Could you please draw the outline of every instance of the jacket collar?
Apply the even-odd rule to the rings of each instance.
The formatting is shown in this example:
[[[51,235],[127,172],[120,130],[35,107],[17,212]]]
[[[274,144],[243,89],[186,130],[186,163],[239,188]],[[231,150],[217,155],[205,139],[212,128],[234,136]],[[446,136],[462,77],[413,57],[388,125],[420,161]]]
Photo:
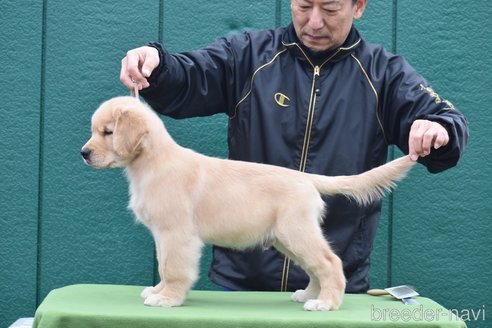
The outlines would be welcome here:
[[[344,43],[338,48],[318,53],[312,51],[303,44],[301,43],[296,34],[292,22],[285,30],[282,39],[282,43],[285,48],[290,49],[299,57],[308,61],[313,66],[317,65],[321,66],[328,62],[336,62],[348,56],[358,47],[362,40],[359,33],[353,25],[348,36]]]

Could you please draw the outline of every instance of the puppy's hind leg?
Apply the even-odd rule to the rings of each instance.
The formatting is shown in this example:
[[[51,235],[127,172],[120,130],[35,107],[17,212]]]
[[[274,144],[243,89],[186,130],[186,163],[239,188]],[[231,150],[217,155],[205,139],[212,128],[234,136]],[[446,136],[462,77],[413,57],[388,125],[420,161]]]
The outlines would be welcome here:
[[[290,209],[290,213],[282,218],[276,228],[276,236],[279,242],[283,245],[294,260],[309,274],[311,279],[307,289],[295,292],[293,296],[294,300],[305,302],[304,310],[334,310],[339,308],[342,302],[345,289],[345,278],[343,272],[342,262],[331,249],[323,235],[318,220],[322,212],[322,207],[316,207],[316,204],[307,204],[304,208],[297,211]],[[315,293],[319,287],[319,294]]]
[[[302,259],[299,259],[282,244],[279,242],[275,242],[274,246],[278,251],[282,253],[288,257],[297,264],[301,265],[308,275],[309,277],[309,281],[308,286],[304,289],[300,289],[294,292],[291,299],[296,302],[304,303],[309,300],[318,298],[320,291],[319,281],[315,275],[305,269],[305,266],[302,265]]]
[[[328,244],[320,233],[319,237],[315,237],[311,236],[304,241],[298,239],[299,244],[295,243],[290,246],[290,251],[294,254],[293,259],[307,272],[310,277],[310,282],[305,290],[298,290],[292,295],[292,299],[299,302],[305,302],[304,309],[309,311],[328,310],[338,310],[342,303],[345,290],[345,279],[341,260],[333,253]],[[308,247],[304,247],[307,243]]]
[[[197,279],[199,271],[199,261],[203,244],[199,237],[192,234],[187,234],[180,232],[166,233],[162,240],[162,248],[166,249],[167,256],[158,260],[165,261],[162,274],[163,288],[157,293],[149,295],[145,300],[144,305],[167,307],[180,306],[184,301],[188,292]]]
[[[339,309],[343,301],[343,297],[345,292],[346,281],[343,272],[343,268],[342,261],[334,253],[330,248],[324,239],[317,244],[319,246],[313,247],[313,252],[307,256],[306,263],[307,270],[311,270],[319,279],[321,289],[317,299],[308,300],[304,305],[304,309],[309,311],[326,310],[335,310]]]

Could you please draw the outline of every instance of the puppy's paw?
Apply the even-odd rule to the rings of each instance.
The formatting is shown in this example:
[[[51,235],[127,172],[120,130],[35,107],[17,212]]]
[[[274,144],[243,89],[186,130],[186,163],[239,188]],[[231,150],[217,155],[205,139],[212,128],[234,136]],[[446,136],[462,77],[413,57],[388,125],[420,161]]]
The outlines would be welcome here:
[[[333,310],[336,308],[333,308],[331,302],[329,301],[314,299],[312,299],[305,302],[304,306],[304,310],[309,311],[326,311]]]
[[[144,305],[148,306],[159,307],[173,307],[182,305],[183,300],[179,299],[180,300],[170,298],[166,296],[164,296],[160,294],[152,294],[145,299],[144,304]]]
[[[155,287],[150,286],[152,287],[147,287],[142,291],[140,295],[144,300],[153,294],[159,293],[158,292],[155,288]]]
[[[304,303],[309,300],[318,298],[319,292],[309,288],[303,290],[302,289],[298,290],[292,294],[291,299],[296,302]]]
[[[145,299],[153,294],[156,294],[160,292],[164,287],[164,284],[161,280],[156,286],[152,287],[153,286],[147,287],[141,292],[140,296],[144,299]]]
[[[306,290],[299,289],[292,294],[291,299],[296,302],[304,303],[310,299],[307,294]]]

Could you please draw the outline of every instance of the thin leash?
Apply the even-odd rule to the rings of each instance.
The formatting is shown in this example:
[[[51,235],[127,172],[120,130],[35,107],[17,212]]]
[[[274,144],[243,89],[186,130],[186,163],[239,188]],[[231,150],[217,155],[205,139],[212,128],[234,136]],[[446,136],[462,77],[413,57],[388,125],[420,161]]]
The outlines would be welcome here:
[[[130,91],[131,96],[136,98],[140,100],[139,96],[139,92],[138,81],[132,79],[133,85],[134,83],[132,90],[131,88],[131,93]]]

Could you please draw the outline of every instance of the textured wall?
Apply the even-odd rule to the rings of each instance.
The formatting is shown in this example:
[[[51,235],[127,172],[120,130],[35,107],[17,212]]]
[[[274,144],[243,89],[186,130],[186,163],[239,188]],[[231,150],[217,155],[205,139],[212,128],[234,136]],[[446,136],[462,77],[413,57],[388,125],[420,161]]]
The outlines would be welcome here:
[[[20,316],[32,316],[39,302],[54,288],[76,283],[100,283],[150,285],[156,280],[153,243],[147,231],[136,223],[126,209],[127,185],[120,170],[95,171],[85,166],[79,157],[79,149],[89,136],[90,116],[99,103],[113,96],[128,93],[118,82],[120,60],[127,50],[152,40],[164,41],[170,51],[190,50],[207,44],[219,36],[251,28],[275,27],[290,22],[289,0],[253,1],[210,0],[205,2],[169,0],[141,1],[25,1],[1,0],[0,5],[0,123],[0,327],[6,326]],[[372,282],[375,287],[408,283],[417,286],[423,295],[431,297],[451,309],[476,309],[492,307],[492,293],[490,244],[492,231],[488,213],[492,212],[490,130],[492,122],[488,107],[492,100],[490,41],[492,6],[491,2],[370,0],[364,18],[357,25],[368,41],[384,44],[389,50],[402,54],[432,83],[436,91],[453,102],[470,120],[471,142],[464,158],[458,167],[438,175],[430,175],[422,168],[415,169],[392,196],[387,198],[373,257]],[[171,133],[180,144],[210,155],[225,157],[227,117],[217,116],[180,121],[164,118]],[[202,262],[202,277],[196,288],[215,288],[205,277],[210,255],[208,249]],[[470,322],[468,327],[487,327],[487,322]]]

